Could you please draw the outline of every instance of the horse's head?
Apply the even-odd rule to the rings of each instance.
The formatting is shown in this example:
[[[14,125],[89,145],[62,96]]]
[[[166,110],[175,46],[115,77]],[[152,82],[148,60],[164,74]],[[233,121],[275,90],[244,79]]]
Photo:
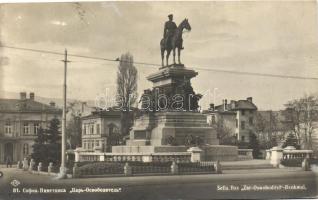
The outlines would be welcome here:
[[[184,28],[189,31],[191,31],[191,27],[189,23],[187,18],[186,18],[182,21],[181,25],[183,29]]]

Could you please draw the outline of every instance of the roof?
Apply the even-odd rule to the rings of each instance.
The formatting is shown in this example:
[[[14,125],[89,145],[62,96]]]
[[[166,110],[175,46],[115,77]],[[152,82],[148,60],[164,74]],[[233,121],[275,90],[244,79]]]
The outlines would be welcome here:
[[[218,105],[219,106],[214,106],[214,110],[204,110],[203,113],[205,114],[210,113],[214,113],[231,114],[235,114],[237,110],[257,110],[257,106],[250,100],[241,100],[235,101],[233,100],[229,102],[231,103],[227,103],[225,107],[224,104]]]
[[[103,118],[120,118],[121,115],[121,111],[109,110],[97,110],[99,111],[94,111],[89,115],[82,117],[82,119],[86,119]]]
[[[256,105],[252,102],[248,100],[237,100],[239,101],[235,101],[235,107],[231,109],[234,110],[257,110],[257,109]]]
[[[230,104],[226,104],[226,110],[224,110],[224,105],[222,104],[215,107],[215,111],[216,110],[219,112],[223,112],[239,110],[257,110],[257,109],[256,105],[252,102],[247,100],[242,100],[234,101],[232,100]]]
[[[62,110],[54,106],[52,106],[42,103],[35,101],[31,99],[23,99],[25,100],[17,99],[0,99],[0,112],[54,112],[52,113],[58,112],[62,112]]]

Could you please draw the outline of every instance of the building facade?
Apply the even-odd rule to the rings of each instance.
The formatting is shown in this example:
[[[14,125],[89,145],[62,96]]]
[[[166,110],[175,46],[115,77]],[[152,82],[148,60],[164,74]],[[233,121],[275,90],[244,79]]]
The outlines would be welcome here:
[[[47,128],[50,122],[54,118],[61,119],[62,110],[57,108],[53,102],[48,105],[35,101],[35,97],[34,93],[30,93],[28,98],[26,92],[20,92],[20,99],[0,99],[0,162],[4,164],[9,157],[14,163],[26,157],[29,158],[32,152],[32,146],[37,135],[39,128],[42,127],[43,129]]]
[[[219,124],[225,128],[225,127],[234,135],[235,135],[238,141],[249,142],[249,137],[250,133],[255,133],[255,118],[257,109],[256,105],[252,102],[252,97],[249,97],[245,100],[239,100],[237,101],[231,100],[229,104],[225,98],[222,105],[214,106],[214,104],[211,104],[209,110],[203,111],[207,116],[207,121],[209,125],[213,126]]]
[[[82,117],[82,148],[89,151],[100,150],[104,152],[111,152],[111,146],[115,145],[119,145],[120,139],[119,141],[121,125],[120,121],[121,117],[121,112],[117,111],[109,110],[110,111],[102,110],[98,111],[93,111],[90,115]]]

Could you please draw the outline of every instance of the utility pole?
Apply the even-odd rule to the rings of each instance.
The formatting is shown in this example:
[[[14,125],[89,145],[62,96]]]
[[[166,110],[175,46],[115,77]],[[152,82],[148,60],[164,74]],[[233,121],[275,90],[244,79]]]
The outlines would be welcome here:
[[[62,61],[64,64],[64,72],[63,91],[63,106],[62,125],[62,131],[61,154],[61,162],[59,178],[66,178],[66,170],[65,163],[66,145],[66,112],[67,86],[67,63],[70,62],[67,58],[67,49],[65,49],[65,57]]]

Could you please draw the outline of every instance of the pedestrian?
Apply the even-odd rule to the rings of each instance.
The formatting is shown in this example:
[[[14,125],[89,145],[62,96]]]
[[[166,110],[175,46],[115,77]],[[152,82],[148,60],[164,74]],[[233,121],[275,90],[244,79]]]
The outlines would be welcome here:
[[[10,156],[7,156],[6,160],[6,164],[7,168],[11,167],[10,168],[12,167],[12,163],[11,158]]]

